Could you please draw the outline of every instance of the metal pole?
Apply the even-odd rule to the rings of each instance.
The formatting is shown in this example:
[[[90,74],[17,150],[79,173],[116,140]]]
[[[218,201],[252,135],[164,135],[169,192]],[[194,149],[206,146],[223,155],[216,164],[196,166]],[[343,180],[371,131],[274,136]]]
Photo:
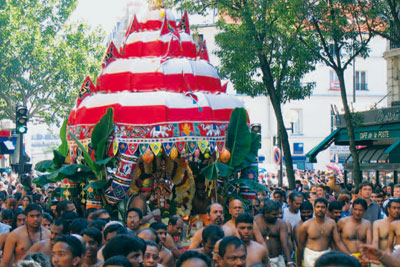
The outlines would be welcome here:
[[[23,134],[19,134],[19,175],[20,183],[22,180],[22,176],[24,172],[24,161],[23,144]]]
[[[353,58],[353,103],[356,103],[356,73],[355,62],[355,58]]]

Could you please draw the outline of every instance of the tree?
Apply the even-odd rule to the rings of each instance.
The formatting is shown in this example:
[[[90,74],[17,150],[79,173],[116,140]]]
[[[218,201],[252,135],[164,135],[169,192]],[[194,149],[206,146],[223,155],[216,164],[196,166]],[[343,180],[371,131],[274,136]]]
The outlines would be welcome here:
[[[0,119],[6,118],[15,119],[15,107],[22,104],[27,106],[30,118],[37,117],[49,123],[66,116],[69,110],[74,103],[80,87],[86,76],[97,74],[103,52],[104,33],[101,29],[91,30],[85,24],[73,24],[67,23],[69,17],[76,6],[77,0],[62,0],[58,1],[38,0],[2,0],[0,4]]]
[[[389,40],[393,44],[400,47],[400,1],[396,0],[371,0],[372,9],[378,11],[380,20],[381,23],[379,27],[374,27],[368,24],[369,30],[374,32]]]
[[[264,95],[269,96],[276,116],[278,127],[278,132],[282,145],[288,180],[290,188],[294,188],[294,172],[288,137],[282,114],[282,104],[292,100],[298,100],[310,96],[314,84],[302,84],[302,78],[305,74],[314,69],[314,59],[305,46],[298,42],[298,31],[284,19],[288,12],[285,1],[264,0],[254,1],[238,1],[226,0],[182,1],[176,0],[182,7],[190,10],[203,11],[207,8],[218,8],[220,16],[217,25],[221,32],[215,36],[219,49],[217,53],[221,61],[221,76],[229,79],[239,93],[243,93],[253,96]]]
[[[291,8],[296,15],[293,24],[301,34],[300,40],[309,50],[309,51],[321,61],[334,70],[339,80],[342,102],[344,110],[344,117],[349,138],[349,145],[352,158],[354,180],[357,186],[362,180],[356,147],[354,129],[355,117],[350,111],[347,98],[346,87],[344,79],[344,73],[348,66],[352,64],[354,58],[360,56],[364,58],[368,56],[368,45],[370,41],[375,34],[371,29],[375,29],[379,26],[377,10],[372,10],[368,0],[347,1],[339,0],[331,0],[311,1],[303,0],[299,2],[291,2]]]

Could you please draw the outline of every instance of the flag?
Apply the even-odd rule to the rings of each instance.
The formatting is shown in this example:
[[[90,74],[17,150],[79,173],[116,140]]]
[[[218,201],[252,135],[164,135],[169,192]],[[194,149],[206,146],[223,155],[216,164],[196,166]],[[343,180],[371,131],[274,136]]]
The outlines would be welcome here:
[[[188,14],[186,10],[185,12],[179,23],[177,28],[185,32],[190,35],[190,28]]]
[[[92,93],[94,93],[96,90],[95,86],[90,78],[91,77],[87,77],[84,81],[82,85],[79,93],[79,97],[77,101],[77,105],[78,107],[84,98]]]
[[[167,16],[165,16],[163,24],[161,29],[160,36],[162,36],[168,34],[173,34],[171,35],[180,41],[180,35],[177,29],[178,28],[173,27],[170,23],[167,18]]]
[[[131,23],[127,29],[126,34],[125,32],[125,37],[128,37],[131,33],[136,32],[140,30],[140,24],[138,20],[137,19],[136,15],[134,15],[134,17]]]
[[[107,50],[107,52],[102,64],[103,68],[103,69],[109,64],[114,61],[118,58],[120,57],[120,52],[119,54],[118,50],[113,42],[111,41]]]
[[[199,58],[205,60],[209,62],[209,58],[206,44],[206,41],[204,41],[200,48],[198,55]]]

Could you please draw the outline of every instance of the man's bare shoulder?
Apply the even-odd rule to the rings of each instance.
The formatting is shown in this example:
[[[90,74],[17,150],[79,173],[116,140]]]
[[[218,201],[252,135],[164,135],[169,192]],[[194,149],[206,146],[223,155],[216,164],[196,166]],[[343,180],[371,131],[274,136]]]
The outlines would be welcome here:
[[[263,218],[262,214],[259,214],[255,216],[254,219],[255,221],[259,220],[263,220]]]
[[[223,227],[235,227],[235,226],[232,220],[227,221],[224,225],[223,223]]]
[[[250,248],[253,249],[261,250],[266,249],[266,247],[262,245],[255,241],[251,240],[250,243]]]
[[[363,218],[361,222],[361,225],[367,227],[371,226],[371,222],[368,220]]]
[[[381,219],[374,221],[373,226],[374,227],[381,227],[381,225],[387,223],[387,218],[383,218],[385,219]]]

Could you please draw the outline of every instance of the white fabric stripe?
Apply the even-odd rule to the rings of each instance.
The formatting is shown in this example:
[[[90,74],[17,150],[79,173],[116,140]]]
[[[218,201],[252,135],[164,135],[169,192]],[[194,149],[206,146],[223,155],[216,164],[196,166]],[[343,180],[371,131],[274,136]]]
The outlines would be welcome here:
[[[144,42],[142,43],[153,42],[159,40],[163,42],[168,42],[171,38],[172,34],[171,33],[160,36],[161,32],[161,30],[157,30],[155,31],[135,32],[131,33],[128,37],[125,44],[128,45],[132,44],[136,42]],[[194,42],[193,38],[189,35],[185,33],[180,33],[181,42],[189,42],[194,43]]]
[[[170,59],[161,65],[159,58],[135,58],[133,59],[118,59],[110,64],[103,70],[102,75],[107,74],[113,74],[130,72],[131,73],[153,73],[158,72],[162,73],[166,75],[186,73],[191,74],[198,76],[203,76],[210,77],[218,79],[219,77],[217,70],[210,64],[204,60],[193,60],[185,58],[176,58]]]
[[[136,73],[149,73],[162,72],[160,58],[135,58],[133,59],[118,59],[110,64],[103,70],[102,75],[107,74],[111,74],[127,72]]]
[[[86,97],[81,103],[80,107],[93,108],[118,104],[125,107],[150,106],[165,106],[169,108],[186,108],[209,107],[213,110],[226,109],[233,109],[237,107],[244,107],[243,102],[233,96],[225,94],[221,94],[217,95],[213,94],[208,94],[197,92],[195,94],[198,98],[197,104],[193,104],[193,99],[180,93],[167,92],[163,91],[161,92],[133,93],[129,92],[123,92],[103,94],[99,93]]]

